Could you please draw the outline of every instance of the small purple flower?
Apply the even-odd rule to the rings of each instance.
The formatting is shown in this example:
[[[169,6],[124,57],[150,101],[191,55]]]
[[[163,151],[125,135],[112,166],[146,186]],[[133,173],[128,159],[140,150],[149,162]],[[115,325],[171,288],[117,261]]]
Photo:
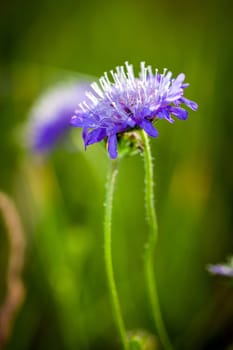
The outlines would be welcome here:
[[[207,266],[208,271],[213,274],[226,276],[229,277],[233,277],[233,257],[230,257],[227,262],[228,263],[222,264],[211,265]]]
[[[144,62],[141,63],[141,70],[138,77],[135,77],[133,67],[126,62],[124,66],[117,67],[115,72],[111,71],[113,81],[110,81],[106,72],[99,80],[99,84],[95,83],[91,84],[92,90],[86,93],[88,99],[84,102],[80,104],[71,120],[71,125],[75,127],[79,127],[83,128],[83,136],[85,147],[91,144],[101,141],[106,138],[109,154],[112,159],[116,158],[118,154],[117,149],[118,140],[121,134],[125,132],[141,128],[149,135],[153,137],[158,137],[158,130],[154,127],[153,122],[159,119],[165,119],[171,123],[173,123],[172,115],[182,120],[188,119],[188,112],[181,105],[185,105],[195,111],[198,107],[196,103],[187,99],[183,96],[184,90],[190,84],[184,83],[185,76],[182,72],[175,79],[171,79],[173,74],[165,69],[161,75],[156,69],[154,73],[150,65],[146,67]]]
[[[51,150],[66,134],[70,128],[70,119],[77,104],[85,99],[85,91],[89,82],[73,81],[71,82],[58,84],[47,91],[37,100],[30,113],[30,117],[28,129],[30,148],[36,153],[45,153]]]

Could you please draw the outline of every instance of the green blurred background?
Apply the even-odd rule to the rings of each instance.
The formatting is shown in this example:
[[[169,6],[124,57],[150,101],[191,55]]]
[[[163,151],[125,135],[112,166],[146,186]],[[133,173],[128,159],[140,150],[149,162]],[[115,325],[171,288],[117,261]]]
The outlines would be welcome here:
[[[190,113],[190,118],[185,122],[177,121],[174,125],[164,122],[159,123],[159,138],[151,142],[155,160],[156,200],[160,232],[155,263],[162,309],[171,338],[177,349],[229,349],[233,342],[233,307],[232,292],[227,282],[209,275],[205,268],[207,264],[222,261],[233,252],[232,228],[233,187],[232,136],[232,66],[233,52],[231,3],[224,0],[158,1],[147,0],[101,1],[43,0],[39,1],[17,0],[11,1],[1,0],[0,7],[0,155],[1,159],[0,190],[9,194],[15,201],[23,223],[27,243],[26,262],[23,276],[26,290],[25,299],[16,317],[6,349],[15,350],[77,349],[81,350],[120,349],[108,296],[103,255],[103,203],[108,157],[99,145],[92,146],[85,152],[69,152],[61,147],[44,160],[29,155],[24,146],[26,142],[22,130],[34,101],[43,90],[61,77],[81,73],[97,77],[127,60],[138,68],[141,60],[161,70],[166,66],[176,74],[185,72],[190,86],[185,94],[199,104],[199,111]],[[121,161],[114,207],[113,232],[113,249],[115,273],[123,312],[128,330],[143,329],[155,335],[153,323],[144,283],[143,268],[143,254],[147,231],[143,198],[143,163],[140,155]],[[1,223],[0,252],[1,277],[0,284],[2,301],[6,289],[5,276],[8,247],[4,228]],[[78,140],[81,134],[75,129],[73,135]]]

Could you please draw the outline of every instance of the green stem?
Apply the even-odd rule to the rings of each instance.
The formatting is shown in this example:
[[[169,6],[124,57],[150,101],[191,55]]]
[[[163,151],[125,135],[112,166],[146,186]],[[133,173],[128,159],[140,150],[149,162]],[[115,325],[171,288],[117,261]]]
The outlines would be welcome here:
[[[114,276],[112,260],[111,239],[111,234],[112,212],[112,206],[115,183],[116,178],[118,170],[117,169],[117,161],[111,161],[111,165],[109,171],[108,178],[106,186],[106,200],[105,207],[104,230],[104,247],[106,270],[107,276],[111,298],[115,319],[116,325],[118,329],[120,335],[124,350],[127,350],[127,340],[125,327],[122,315],[118,296]]]
[[[154,203],[154,193],[153,168],[153,164],[150,146],[149,141],[147,134],[143,131],[141,131],[142,138],[144,146],[144,152],[145,182],[145,199],[148,221],[150,229],[148,239],[146,246],[145,257],[145,271],[146,279],[150,301],[151,303],[154,320],[157,331],[164,349],[171,350],[172,348],[162,317],[160,308],[158,295],[156,281],[154,275],[154,268],[153,264],[154,260],[154,252],[157,241],[158,235],[158,229],[157,218]]]

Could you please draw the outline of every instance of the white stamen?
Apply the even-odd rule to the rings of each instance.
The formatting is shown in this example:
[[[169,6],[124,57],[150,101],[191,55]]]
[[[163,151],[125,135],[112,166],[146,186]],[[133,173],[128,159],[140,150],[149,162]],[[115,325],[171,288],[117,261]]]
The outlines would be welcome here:
[[[133,72],[133,67],[131,64],[130,66],[128,62],[125,62],[125,63],[127,70],[127,74],[128,78],[134,86],[135,79],[134,70]]]
[[[80,103],[79,106],[82,110],[84,113],[86,110],[83,105],[84,104]],[[75,115],[76,114],[80,112],[77,108],[75,111]]]
[[[152,76],[153,75],[152,71],[152,67],[150,66],[147,67],[149,76]]]
[[[111,88],[111,87],[108,83],[104,77],[101,77],[99,80],[99,82],[104,92],[110,90]]]
[[[111,86],[112,85],[108,77],[108,75],[106,71],[104,74],[105,79],[109,86]]]
[[[95,82],[91,84],[92,89],[97,93],[97,95],[101,97],[102,99],[104,96],[104,95],[98,84]]]
[[[90,92],[86,92],[86,96],[94,103],[95,106],[98,102],[98,98],[97,98]]]
[[[145,83],[146,82],[147,74],[147,67],[145,67],[145,62],[141,62],[141,69],[140,76],[141,80]]]
[[[91,109],[90,108],[86,101],[83,101],[82,103],[83,107],[87,110]]]

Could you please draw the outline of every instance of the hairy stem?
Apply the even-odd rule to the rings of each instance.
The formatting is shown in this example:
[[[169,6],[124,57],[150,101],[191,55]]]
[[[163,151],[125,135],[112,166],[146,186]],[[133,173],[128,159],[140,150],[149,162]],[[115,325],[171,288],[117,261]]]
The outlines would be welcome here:
[[[111,237],[112,215],[112,207],[115,182],[118,170],[117,169],[117,161],[111,161],[106,187],[106,200],[105,207],[104,230],[104,246],[105,260],[106,270],[109,287],[110,294],[111,296],[112,306],[114,313],[116,325],[118,329],[121,339],[124,350],[127,350],[127,341],[126,332],[121,310],[117,291],[114,276],[112,258]]]
[[[147,134],[143,131],[141,131],[142,138],[144,146],[144,156],[145,178],[145,200],[147,215],[149,226],[149,231],[148,240],[146,244],[145,258],[144,262],[145,266],[145,273],[147,286],[154,319],[155,325],[163,347],[167,350],[171,350],[172,348],[162,317],[160,308],[158,295],[156,282],[154,274],[154,255],[155,247],[157,242],[158,234],[158,229],[157,218],[154,203],[154,190],[153,169],[153,165],[151,151],[149,141]]]

